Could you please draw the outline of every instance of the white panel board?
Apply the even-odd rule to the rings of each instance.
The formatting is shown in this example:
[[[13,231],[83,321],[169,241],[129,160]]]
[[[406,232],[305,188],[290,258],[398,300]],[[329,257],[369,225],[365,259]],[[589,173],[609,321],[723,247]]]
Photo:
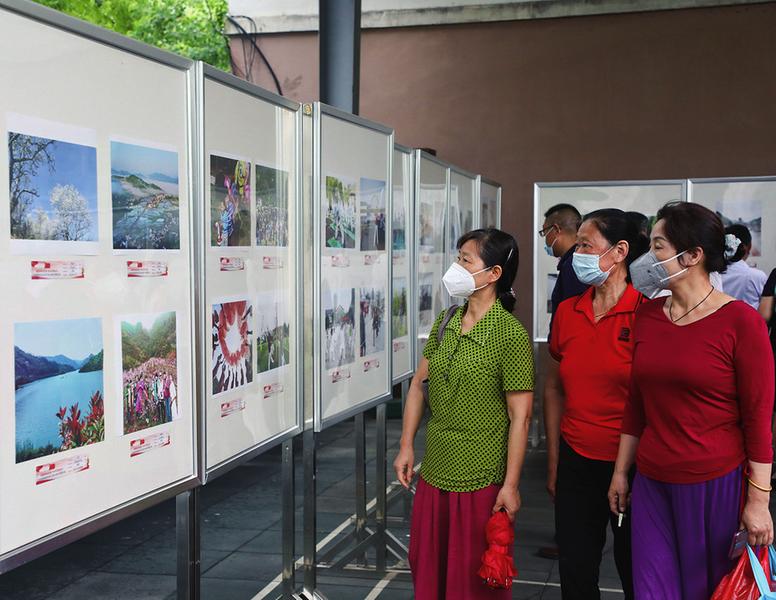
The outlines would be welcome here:
[[[393,281],[391,330],[393,359],[392,363],[393,381],[397,383],[411,375],[414,369],[413,348],[414,312],[412,308],[415,302],[416,288],[413,271],[414,244],[412,210],[413,178],[413,152],[395,148],[393,156],[393,225],[392,229],[393,269],[392,277]]]

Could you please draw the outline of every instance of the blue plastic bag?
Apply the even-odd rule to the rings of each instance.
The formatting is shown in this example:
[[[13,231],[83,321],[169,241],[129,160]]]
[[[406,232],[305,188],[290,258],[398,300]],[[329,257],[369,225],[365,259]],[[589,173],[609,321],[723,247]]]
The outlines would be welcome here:
[[[773,546],[769,546],[768,551],[770,568],[771,574],[766,575],[760,562],[751,547],[747,543],[747,551],[753,575],[758,589],[761,595],[759,599],[764,600],[776,599],[776,592],[771,591],[771,587],[769,581],[774,581],[774,561],[776,558]]]

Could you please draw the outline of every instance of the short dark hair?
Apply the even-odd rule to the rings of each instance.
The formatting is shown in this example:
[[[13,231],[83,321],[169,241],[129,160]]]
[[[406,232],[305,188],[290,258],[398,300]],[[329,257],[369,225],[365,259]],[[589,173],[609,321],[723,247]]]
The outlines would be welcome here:
[[[496,283],[496,289],[498,298],[505,309],[511,313],[514,308],[516,298],[511,288],[517,273],[519,262],[519,251],[517,243],[513,236],[501,230],[494,228],[472,230],[462,235],[458,240],[456,246],[459,250],[468,241],[475,241],[478,247],[478,253],[486,267],[501,266],[502,270],[502,275]]]
[[[625,211],[626,217],[634,223],[637,227],[640,233],[649,239],[650,231],[650,222],[648,217],[642,213],[635,211]]]
[[[726,267],[724,252],[725,244],[724,240],[725,234],[723,225],[719,216],[709,209],[697,203],[677,201],[672,201],[663,206],[658,212],[656,217],[657,221],[663,220],[666,239],[676,248],[677,252],[682,252],[699,247],[704,251],[704,261],[703,266],[708,273],[715,272],[724,272]]]
[[[583,222],[591,221],[612,246],[623,240],[629,243],[629,250],[625,261],[626,271],[626,281],[630,282],[630,274],[627,268],[637,258],[646,252],[649,246],[649,241],[641,232],[634,219],[630,218],[626,212],[615,208],[607,208],[597,210],[585,215]]]
[[[577,208],[569,204],[561,203],[550,207],[544,214],[545,219],[549,221],[551,225],[558,225],[560,228],[570,232],[576,232],[581,224],[582,220],[581,216]]]
[[[741,242],[733,256],[729,258],[729,263],[734,263],[740,261],[751,247],[752,243],[752,237],[749,229],[744,224],[733,224],[725,228],[725,234],[732,234]]]

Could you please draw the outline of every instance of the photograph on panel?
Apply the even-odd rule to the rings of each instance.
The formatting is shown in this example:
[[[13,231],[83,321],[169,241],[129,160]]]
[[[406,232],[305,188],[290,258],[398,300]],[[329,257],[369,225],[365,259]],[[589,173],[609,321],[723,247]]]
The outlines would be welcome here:
[[[251,246],[250,174],[251,170],[251,162],[215,155],[210,155],[210,195],[211,245],[219,247]]]
[[[392,338],[397,339],[408,335],[407,300],[407,278],[393,278],[392,307]]]
[[[457,185],[453,185],[451,191],[451,206],[448,215],[448,250],[452,252],[457,252],[456,243],[462,233],[462,229],[461,215],[459,203],[459,189]]]
[[[386,185],[384,181],[365,178],[361,178],[359,184],[360,245],[360,250],[364,252],[385,250],[386,220]]]
[[[325,369],[331,369],[355,362],[355,304],[356,292],[355,288],[327,290],[323,292],[324,324],[326,333],[325,346]]]
[[[97,174],[96,170],[97,154],[96,147],[12,131],[8,132],[10,223],[12,240],[31,240],[53,242],[46,247],[51,250],[67,253],[73,248],[73,242],[98,242],[98,228]]]
[[[394,186],[393,193],[393,209],[392,232],[392,249],[396,251],[406,250],[406,220],[403,186]]]
[[[433,303],[433,295],[434,291],[433,278],[433,274],[429,273],[420,274],[419,281],[419,324],[422,326],[431,326],[434,320]]]
[[[354,249],[356,238],[356,187],[354,182],[346,179],[332,176],[326,176],[326,202],[325,247],[332,248]]]
[[[98,317],[51,321],[24,322],[14,323],[15,434],[17,463],[102,441],[105,433],[103,366],[103,341],[101,321]]]
[[[113,249],[174,250],[180,249],[180,226],[178,156],[177,152],[116,141],[111,141],[111,181],[113,240]]]
[[[367,287],[360,289],[359,321],[360,335],[359,342],[360,356],[362,357],[385,351],[385,290],[381,288]]]
[[[289,186],[288,172],[267,166],[255,164],[256,239],[257,246],[282,247],[288,246],[289,222],[288,202]]]
[[[290,360],[290,303],[279,298],[277,294],[271,293],[263,293],[258,296],[255,306],[256,339],[257,349],[257,373],[263,373],[288,365]]]
[[[120,318],[122,400],[123,406],[123,430],[125,434],[138,431],[178,419],[182,413],[178,393],[177,342],[176,312],[170,311],[161,313],[126,316]]]
[[[248,300],[239,300],[212,305],[212,393],[215,395],[245,386],[253,381],[253,366],[252,355],[253,333],[252,328],[253,306]]]

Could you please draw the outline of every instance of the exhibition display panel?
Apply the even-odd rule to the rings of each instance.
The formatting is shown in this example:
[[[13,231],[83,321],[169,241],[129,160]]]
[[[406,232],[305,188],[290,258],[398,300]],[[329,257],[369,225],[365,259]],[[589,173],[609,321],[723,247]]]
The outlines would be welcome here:
[[[199,236],[203,240],[204,282],[204,306],[200,307],[203,326],[201,337],[204,370],[201,375],[205,391],[204,423],[206,476],[235,464],[257,452],[301,432],[300,345],[301,303],[297,301],[301,273],[298,261],[301,173],[301,106],[211,67],[203,65],[203,197]]]
[[[450,181],[447,239],[448,263],[452,262],[457,256],[456,242],[462,234],[474,229],[476,208],[476,186],[477,176],[462,170],[454,166],[450,166]]]
[[[502,186],[479,175],[477,188],[479,201],[479,221],[476,227],[483,228],[501,228],[501,202]]]
[[[553,206],[562,203],[569,204],[578,209],[582,216],[600,208],[618,208],[625,211],[636,211],[645,215],[653,222],[658,209],[668,202],[675,200],[686,200],[686,180],[657,180],[648,181],[575,182],[571,183],[536,183],[534,190],[534,341],[543,342],[547,340],[551,312],[550,300],[557,278],[557,258],[547,254],[543,248],[544,240],[536,233],[541,229],[546,211]]]
[[[390,398],[392,378],[392,352],[389,319],[392,294],[392,166],[394,147],[393,130],[317,102],[313,107],[313,151],[312,180],[314,215],[314,320],[314,349],[315,365],[314,416],[316,432]]]
[[[412,150],[396,144],[393,153],[393,168],[392,177],[393,183],[392,266],[393,270],[392,277],[393,285],[391,309],[391,326],[393,361],[392,366],[394,384],[409,378],[413,373],[417,361],[414,355],[415,344],[410,341],[415,339],[414,333],[416,312],[413,308],[416,302],[414,257],[415,251],[413,232],[413,168],[414,156]]]
[[[690,179],[688,186],[688,201],[699,203],[716,212],[726,227],[733,224],[742,224],[748,228],[752,236],[752,248],[747,262],[750,266],[761,270],[768,274],[776,267],[776,202],[776,177]]]
[[[0,566],[3,571],[141,508],[197,485],[196,437],[197,407],[194,398],[192,206],[193,63],[30,3],[0,2],[0,75],[5,83],[0,99],[3,138],[0,177],[4,210],[0,210],[0,272],[8,288],[0,334],[2,402],[0,474]]]
[[[435,319],[447,302],[446,292],[442,285],[442,277],[446,269],[446,218],[448,202],[448,167],[446,163],[418,149],[415,154],[415,239],[417,255],[417,298],[418,302],[417,315],[418,357],[424,345]]]

